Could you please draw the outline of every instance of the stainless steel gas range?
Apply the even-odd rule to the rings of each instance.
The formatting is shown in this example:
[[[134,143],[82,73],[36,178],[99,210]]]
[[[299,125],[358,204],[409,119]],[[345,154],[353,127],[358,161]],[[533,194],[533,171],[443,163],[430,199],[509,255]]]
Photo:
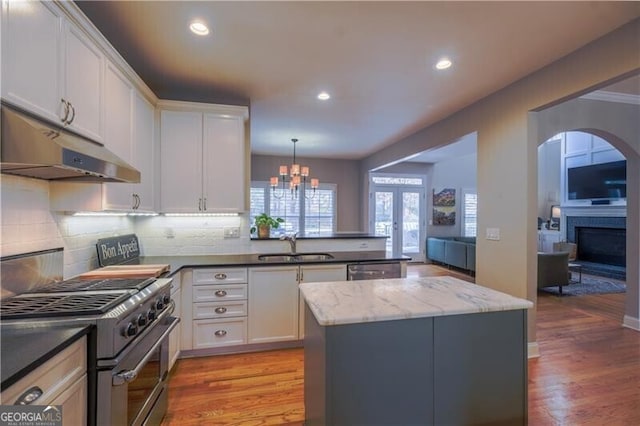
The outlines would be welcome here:
[[[48,325],[57,326],[84,324],[94,325],[88,340],[88,425],[124,425],[159,424],[166,410],[167,399],[168,351],[168,336],[179,320],[171,316],[174,307],[170,295],[171,279],[141,278],[109,278],[105,279],[75,279],[32,286],[28,291],[3,299],[0,308],[0,317],[3,326],[16,328]],[[9,270],[15,270],[16,264],[29,257],[2,258],[2,266],[10,265]],[[49,253],[36,253],[29,256],[47,256]]]

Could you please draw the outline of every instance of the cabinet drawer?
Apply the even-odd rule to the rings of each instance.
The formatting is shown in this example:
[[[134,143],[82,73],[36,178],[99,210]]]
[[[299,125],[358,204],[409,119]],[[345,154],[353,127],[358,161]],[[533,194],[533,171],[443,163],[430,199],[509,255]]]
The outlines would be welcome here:
[[[219,318],[232,317],[241,317],[247,315],[247,301],[230,301],[228,302],[211,302],[197,303],[193,304],[193,319]]]
[[[247,283],[247,268],[221,268],[219,269],[194,269],[193,274],[193,285],[214,284],[222,284]]]
[[[247,343],[247,325],[246,318],[236,318],[234,319],[221,319],[199,320],[193,321],[193,349],[199,349],[224,346],[243,344]]]
[[[83,376],[86,372],[86,337],[83,337],[56,355],[0,394],[0,402],[4,405],[14,405],[17,399],[22,396],[25,392],[35,386],[42,390],[42,395],[32,403],[39,405],[48,405],[79,378]]]
[[[217,285],[195,286],[193,288],[193,302],[207,302],[233,300],[243,300],[247,299],[247,284],[235,284],[231,285]]]

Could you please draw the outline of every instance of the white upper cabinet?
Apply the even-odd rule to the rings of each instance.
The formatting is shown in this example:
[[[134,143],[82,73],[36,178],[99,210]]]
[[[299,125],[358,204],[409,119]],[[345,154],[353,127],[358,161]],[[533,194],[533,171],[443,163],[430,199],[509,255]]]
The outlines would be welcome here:
[[[133,136],[133,97],[134,91],[132,86],[129,82],[112,64],[108,63],[106,67],[105,77],[105,146],[123,160],[132,164],[133,154],[132,142]]]
[[[61,124],[61,92],[60,88],[62,80],[62,19],[61,12],[51,3],[2,1],[2,98],[14,104],[50,120]]]
[[[132,86],[128,81],[112,64],[108,63],[105,68],[105,146],[124,161],[135,167],[133,163],[133,97],[134,91]],[[134,195],[133,184],[107,183],[104,189],[104,209],[109,210],[133,210],[137,204],[137,200]]]
[[[245,145],[244,122],[248,114],[247,107],[237,107],[196,104],[181,102],[161,102],[161,190],[160,211],[179,213],[204,212],[241,212],[246,210],[246,194],[248,182],[246,177],[247,165]]]
[[[245,203],[245,174],[246,170],[245,163],[244,124],[242,118],[223,115],[204,114],[203,163],[203,193],[205,210],[226,211],[238,212],[246,210]]]
[[[101,52],[80,29],[67,20],[53,2],[2,1],[2,97],[7,101],[60,125],[65,126],[94,140],[102,141],[102,79],[104,56]]]
[[[100,51],[82,31],[67,21],[64,26],[65,40],[63,46],[65,62],[64,70],[64,81],[61,102],[66,102],[70,111],[66,121],[71,129],[97,141],[102,141],[102,108],[104,104],[102,97],[103,93],[102,84],[103,80],[104,56]]]
[[[105,146],[116,155],[140,171],[141,175],[141,182],[136,184],[116,183],[95,184],[67,182],[51,182],[50,187],[50,202],[52,210],[61,211],[155,211],[155,183],[154,165],[155,151],[154,147],[155,109],[132,85],[115,66],[107,62],[105,74]]]
[[[203,207],[202,202],[202,113],[175,111],[162,111],[160,119],[161,147],[161,189],[160,212],[193,212],[202,211]]]
[[[141,182],[137,184],[133,184],[133,195],[136,202],[135,210],[152,211],[156,211],[155,198],[156,183],[155,174],[155,161],[156,157],[155,140],[155,126],[156,122],[155,117],[155,108],[141,94],[136,93],[134,97],[133,124],[133,165],[141,172]]]

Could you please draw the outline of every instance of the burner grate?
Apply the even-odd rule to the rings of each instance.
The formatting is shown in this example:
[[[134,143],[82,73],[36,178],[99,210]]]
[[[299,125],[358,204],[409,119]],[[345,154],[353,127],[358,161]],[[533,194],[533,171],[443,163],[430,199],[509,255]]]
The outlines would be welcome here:
[[[106,290],[128,290],[133,289],[140,290],[155,280],[155,278],[113,278],[91,279],[82,279],[77,278],[53,283],[30,291],[30,293],[54,293],[70,291],[83,291]]]
[[[127,293],[106,293],[102,294],[57,294],[37,296],[19,296],[4,300],[0,306],[0,316],[4,319],[17,319],[79,315],[102,314],[126,300],[130,295]]]

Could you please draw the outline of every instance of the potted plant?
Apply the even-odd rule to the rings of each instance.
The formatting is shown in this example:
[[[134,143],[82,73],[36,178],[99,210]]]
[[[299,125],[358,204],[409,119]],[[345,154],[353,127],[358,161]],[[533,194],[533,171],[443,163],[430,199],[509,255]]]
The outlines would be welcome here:
[[[281,218],[274,218],[270,216],[265,213],[261,213],[255,217],[254,222],[254,226],[250,230],[251,235],[257,231],[258,238],[269,238],[271,228],[277,229],[284,220]]]

